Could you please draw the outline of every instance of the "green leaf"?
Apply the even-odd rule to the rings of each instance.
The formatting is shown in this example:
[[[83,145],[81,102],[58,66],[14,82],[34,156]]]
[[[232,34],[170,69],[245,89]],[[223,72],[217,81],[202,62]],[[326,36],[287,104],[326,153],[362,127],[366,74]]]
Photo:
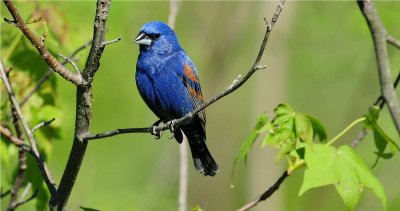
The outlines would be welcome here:
[[[319,119],[313,116],[309,115],[307,115],[307,116],[311,123],[313,129],[314,135],[314,136],[318,136],[320,143],[326,143],[327,139],[327,135],[326,130],[324,126]]]
[[[365,126],[373,131],[374,139],[375,144],[378,150],[374,153],[378,156],[378,160],[380,157],[386,159],[393,157],[394,154],[398,151],[400,151],[400,148],[397,143],[384,132],[384,131],[378,124],[379,113],[380,111],[378,106],[371,106],[367,114],[363,115],[366,117]],[[391,152],[390,153],[386,153],[386,148],[388,144],[389,144]]]
[[[204,209],[198,204],[196,204],[192,209],[192,211],[204,211]]]
[[[233,165],[231,176],[233,179],[234,172],[237,162],[241,159],[242,159],[246,162],[248,153],[252,146],[259,136],[263,129],[269,122],[268,123],[268,118],[265,114],[261,114],[257,119],[257,120],[256,124],[254,128],[247,137],[243,143],[240,149],[238,154],[236,156]]]
[[[253,145],[256,140],[259,136],[260,134],[259,130],[263,128],[266,124],[268,120],[268,117],[264,114],[263,114],[258,117],[257,122],[254,128],[247,137],[243,143],[236,157],[234,162],[234,166],[235,166],[237,161],[241,159],[244,159],[245,163],[246,161],[248,152]]]
[[[348,209],[353,210],[357,203],[365,187],[372,189],[372,190],[381,201],[384,208],[386,208],[386,196],[382,187],[378,179],[375,177],[367,166],[351,147],[345,145],[337,149],[331,146],[316,144],[312,148],[306,145],[305,159],[307,166],[304,176],[304,180],[299,193],[300,196],[309,189],[327,185],[334,184]]]
[[[298,137],[304,142],[311,144],[313,143],[313,130],[311,122],[305,113],[296,113],[294,117],[294,123],[296,137]]]

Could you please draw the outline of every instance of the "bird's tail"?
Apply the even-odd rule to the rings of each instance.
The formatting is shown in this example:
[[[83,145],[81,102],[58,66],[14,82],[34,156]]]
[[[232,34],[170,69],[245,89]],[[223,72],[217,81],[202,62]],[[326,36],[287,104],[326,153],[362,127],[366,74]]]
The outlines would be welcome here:
[[[198,170],[205,176],[215,176],[219,168],[217,164],[213,158],[207,147],[204,136],[197,134],[193,131],[191,131],[183,130],[188,140],[195,167]]]

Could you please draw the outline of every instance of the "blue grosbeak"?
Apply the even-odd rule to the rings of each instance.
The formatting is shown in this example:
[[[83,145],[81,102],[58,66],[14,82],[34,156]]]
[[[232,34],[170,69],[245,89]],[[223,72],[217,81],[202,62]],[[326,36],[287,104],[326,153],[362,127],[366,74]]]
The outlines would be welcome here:
[[[203,98],[196,68],[184,50],[182,49],[174,32],[169,26],[162,22],[149,22],[142,27],[133,43],[139,44],[140,52],[137,62],[136,69],[136,81],[138,90],[141,96],[147,105],[160,120],[157,123],[171,120],[182,117],[196,108],[203,103]],[[218,170],[218,166],[212,157],[206,145],[206,134],[205,127],[206,119],[205,112],[201,111],[187,124],[174,128],[172,132],[178,143],[182,143],[183,138],[182,131],[187,138],[190,146],[195,167],[204,175],[214,176]]]

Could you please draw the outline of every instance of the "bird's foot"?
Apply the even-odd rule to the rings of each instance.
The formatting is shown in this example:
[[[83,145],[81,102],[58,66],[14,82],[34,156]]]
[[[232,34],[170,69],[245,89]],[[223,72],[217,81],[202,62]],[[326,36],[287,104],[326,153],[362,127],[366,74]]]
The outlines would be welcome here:
[[[160,139],[160,138],[162,134],[161,132],[156,130],[156,129],[158,126],[162,121],[161,119],[159,120],[154,123],[153,122],[151,133],[155,138],[156,139]]]
[[[171,137],[169,138],[170,140],[174,138],[175,138],[175,134],[176,130],[175,132],[175,126],[176,120],[172,120],[169,127],[171,133]]]
[[[151,133],[154,137],[156,139],[160,139],[161,135],[162,135],[161,132],[156,130],[157,126],[155,125],[153,125],[152,128]]]

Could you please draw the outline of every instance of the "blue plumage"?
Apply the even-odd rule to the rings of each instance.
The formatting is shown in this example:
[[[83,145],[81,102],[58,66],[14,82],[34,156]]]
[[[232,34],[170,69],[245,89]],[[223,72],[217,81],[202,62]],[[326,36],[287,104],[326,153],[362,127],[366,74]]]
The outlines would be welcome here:
[[[164,122],[184,116],[204,102],[197,71],[194,65],[186,53],[181,47],[173,30],[167,24],[160,22],[149,22],[142,27],[134,42],[140,46],[140,52],[137,63],[136,70],[136,77],[137,87],[141,96],[147,105],[160,120]],[[190,146],[195,167],[205,175],[209,175],[214,176],[218,170],[218,166],[208,150],[205,142],[206,138],[205,125],[206,121],[205,112],[203,111],[193,118],[191,122],[178,128],[173,131],[175,139],[180,143],[182,142],[182,131],[186,136]]]

